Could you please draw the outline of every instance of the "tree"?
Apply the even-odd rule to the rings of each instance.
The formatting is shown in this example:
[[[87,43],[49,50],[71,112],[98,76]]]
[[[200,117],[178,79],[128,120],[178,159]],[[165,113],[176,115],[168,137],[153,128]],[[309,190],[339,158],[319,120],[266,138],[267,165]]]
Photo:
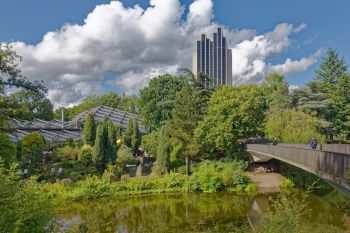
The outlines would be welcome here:
[[[222,152],[228,155],[236,150],[237,143],[241,139],[260,136],[263,134],[262,126],[265,118],[265,102],[264,97],[260,89],[255,85],[242,85],[240,86],[223,86],[214,92],[208,104],[208,112],[195,131],[195,138],[205,152],[213,153],[214,152]]]
[[[131,147],[131,140],[133,132],[133,121],[130,117],[128,121],[128,126],[126,131],[124,135],[123,141],[126,146]]]
[[[316,77],[308,83],[308,86],[312,92],[313,95],[323,96],[323,102],[326,101],[328,106],[326,111],[317,111],[317,116],[327,121],[329,125],[325,131],[329,139],[333,139],[334,136],[338,136],[343,131],[348,131],[349,127],[347,123],[348,110],[350,105],[350,92],[348,87],[350,87],[350,78],[347,72],[347,67],[344,60],[340,58],[338,52],[334,49],[330,48],[323,60],[318,70],[316,70]]]
[[[266,125],[266,133],[269,138],[277,139],[281,142],[286,143],[310,143],[311,138],[315,137],[319,142],[323,142],[324,138],[319,132],[320,125],[320,121],[316,118],[310,115],[299,110],[287,109],[277,111],[269,115]]]
[[[127,145],[122,145],[120,149],[118,150],[117,155],[117,163],[124,165],[131,164],[137,164],[137,160],[134,157],[132,153],[132,149],[126,146]]]
[[[186,84],[178,95],[175,101],[175,106],[172,112],[172,118],[169,122],[169,133],[172,139],[176,145],[176,157],[182,159],[186,159],[187,171],[189,166],[188,162],[189,158],[194,156],[199,152],[199,148],[194,139],[194,131],[198,125],[199,121],[201,120],[201,116],[200,109],[198,109],[197,99],[192,94],[192,88]]]
[[[151,133],[142,137],[142,142],[141,144],[142,150],[150,156],[155,157],[157,156],[157,153],[159,141],[159,131],[152,131]]]
[[[90,113],[89,113],[84,124],[83,135],[83,140],[84,144],[92,146],[94,145],[96,134],[96,126],[93,115]]]
[[[182,89],[186,82],[186,78],[177,77],[169,75],[163,75],[153,79],[149,82],[148,86],[140,91],[140,97],[138,103],[139,109],[144,121],[145,125],[150,127],[152,129],[156,129],[160,127],[163,123],[171,118],[171,113],[174,106],[173,103],[177,93]]]
[[[27,162],[33,159],[33,155],[36,161],[40,162],[43,160],[41,159],[40,161],[40,153],[42,158],[42,153],[45,147],[46,143],[44,136],[35,132],[33,132],[29,134],[22,138],[21,142],[22,146],[23,160],[21,161]]]
[[[108,131],[109,151],[109,159],[108,163],[112,163],[114,164],[116,160],[117,146],[116,147],[117,133],[118,133],[117,130],[116,126],[114,125],[112,121],[110,121],[109,124]]]
[[[25,89],[43,96],[48,90],[42,85],[42,82],[35,81],[33,82],[26,79],[21,73],[18,67],[19,62],[21,59],[12,49],[10,46],[4,45],[0,45],[0,126],[1,130],[4,130],[8,116],[13,112],[19,110],[12,106],[10,101],[8,101],[8,96],[5,95],[5,88],[12,88],[16,90],[21,89]]]
[[[267,106],[270,110],[271,111],[275,111],[275,110],[288,108],[291,106],[292,100],[289,94],[289,87],[288,83],[283,75],[276,73],[271,73],[271,74],[267,76],[261,86],[262,91],[265,97]]]
[[[139,130],[138,123],[136,119],[134,119],[133,124],[133,131],[131,139],[131,147],[134,153],[134,155],[138,153],[137,152],[141,143],[141,135]]]
[[[81,149],[79,153],[79,154],[78,158],[80,162],[85,163],[83,164],[87,165],[91,164],[93,159],[92,160],[93,156],[93,147],[92,149],[91,145],[85,144]]]
[[[156,162],[156,163],[152,170],[156,175],[162,175],[166,173],[167,173],[170,168],[170,148],[171,150],[170,143],[170,138],[167,125],[163,125],[159,132],[158,143]]]
[[[15,154],[16,156],[16,149],[14,145],[10,140],[6,134],[0,132],[0,158],[4,163],[6,167],[9,167],[12,162],[16,161]]]
[[[103,135],[105,133],[103,132],[104,130],[102,123],[98,124],[96,132],[96,136],[94,145],[93,150],[93,161],[98,171],[102,174],[106,166],[106,147],[105,149],[106,142],[104,141],[105,139]]]

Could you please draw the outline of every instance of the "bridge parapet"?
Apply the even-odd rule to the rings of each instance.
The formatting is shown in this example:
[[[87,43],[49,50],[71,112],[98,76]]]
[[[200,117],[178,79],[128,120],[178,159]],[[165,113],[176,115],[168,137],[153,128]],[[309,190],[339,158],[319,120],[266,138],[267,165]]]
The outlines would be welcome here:
[[[319,176],[333,183],[341,186],[349,190],[350,190],[350,186],[347,179],[347,174],[350,170],[350,154],[340,153],[328,151],[320,150],[305,149],[301,146],[301,148],[297,148],[283,145],[279,145],[247,144],[247,151],[252,154],[259,154],[271,157],[277,159],[295,166]]]

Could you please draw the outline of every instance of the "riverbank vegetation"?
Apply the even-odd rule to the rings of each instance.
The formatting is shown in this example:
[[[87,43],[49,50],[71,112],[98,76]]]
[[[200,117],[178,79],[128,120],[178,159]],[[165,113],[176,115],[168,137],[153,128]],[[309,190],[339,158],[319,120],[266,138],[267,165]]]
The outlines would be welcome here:
[[[319,142],[346,142],[350,137],[349,119],[350,99],[350,80],[344,60],[339,58],[338,54],[334,49],[329,50],[314,78],[305,87],[291,90],[284,76],[274,73],[267,76],[261,85],[251,84],[215,87],[207,76],[203,74],[195,75],[184,69],[179,76],[163,75],[153,78],[145,88],[141,89],[138,97],[127,97],[111,93],[98,97],[86,97],[80,105],[64,109],[66,120],[72,119],[76,114],[100,105],[113,107],[139,114],[143,122],[130,118],[127,129],[108,120],[106,116],[98,123],[91,113],[84,124],[82,142],[75,142],[70,139],[60,145],[50,145],[40,133],[30,133],[13,145],[6,133],[10,132],[10,122],[13,117],[24,120],[36,118],[50,120],[54,117],[60,120],[62,107],[53,114],[52,105],[45,96],[46,88],[39,82],[30,82],[22,76],[17,68],[17,55],[9,48],[1,48],[1,75],[0,92],[0,106],[7,111],[0,111],[1,141],[0,154],[2,171],[1,176],[1,201],[24,211],[22,202],[27,203],[28,196],[32,196],[31,209],[49,202],[56,203],[92,199],[156,193],[237,191],[254,192],[256,188],[250,184],[246,174],[247,166],[247,159],[242,143],[243,139],[267,136],[281,142],[290,143],[308,143],[311,137],[316,137]],[[50,228],[50,212],[41,220],[41,211],[34,209],[32,211],[39,216],[27,214],[29,220],[23,218],[22,214],[27,212],[13,213],[13,220],[8,222],[13,228],[30,226],[29,222]],[[140,166],[142,158],[153,158],[152,172],[143,177],[131,178],[129,168]],[[310,182],[315,178],[305,178],[304,174],[299,173],[303,184]],[[284,219],[271,220],[267,215],[266,222],[276,224]],[[21,175],[12,180],[14,170],[21,170]],[[147,132],[141,133],[139,129],[140,122],[145,126]],[[19,91],[9,94],[4,91],[9,87]],[[282,198],[276,209],[286,207]],[[8,192],[13,192],[14,196],[7,200]],[[11,206],[4,205],[5,210]]]

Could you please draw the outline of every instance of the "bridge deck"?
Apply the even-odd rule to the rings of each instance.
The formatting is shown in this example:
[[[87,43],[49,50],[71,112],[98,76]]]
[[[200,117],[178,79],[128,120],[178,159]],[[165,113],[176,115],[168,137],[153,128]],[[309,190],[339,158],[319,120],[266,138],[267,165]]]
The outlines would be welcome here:
[[[314,174],[336,185],[340,186],[344,188],[350,192],[350,185],[348,181],[348,173],[350,170],[350,154],[329,151],[308,149],[300,147],[298,148],[290,146],[286,146],[289,144],[277,145],[251,144],[247,144],[247,150],[250,154],[255,156],[262,155],[277,159],[295,166]],[[336,146],[332,148],[336,151]]]

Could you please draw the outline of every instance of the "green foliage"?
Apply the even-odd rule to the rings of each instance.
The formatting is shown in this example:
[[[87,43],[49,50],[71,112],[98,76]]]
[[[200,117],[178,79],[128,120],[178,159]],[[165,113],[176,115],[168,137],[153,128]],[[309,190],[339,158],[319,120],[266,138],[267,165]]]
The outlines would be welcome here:
[[[195,138],[204,150],[210,153],[216,151],[222,151],[228,154],[233,153],[236,149],[237,144],[239,139],[254,137],[258,136],[262,134],[261,126],[265,117],[265,102],[262,94],[259,88],[255,85],[242,85],[237,87],[225,86],[221,87],[216,91],[213,94],[208,104],[208,112],[203,121],[200,123],[195,132]]]
[[[92,161],[93,155],[93,147],[92,149],[91,145],[85,144],[81,149],[79,153],[79,158],[78,156],[79,161],[87,165],[91,164],[93,160]]]
[[[16,157],[16,149],[14,145],[10,140],[6,134],[0,132],[0,159],[2,159],[6,167],[7,165],[7,168],[10,164],[16,160],[15,155]]]
[[[133,132],[133,120],[130,118],[129,117],[128,126],[126,132],[124,134],[123,142],[126,146],[131,147],[131,140]]]
[[[310,143],[311,138],[315,137],[319,142],[324,143],[324,137],[319,133],[320,123],[318,119],[310,115],[299,110],[287,109],[273,112],[274,113],[269,114],[266,125],[266,135],[270,138],[276,139],[284,143]]]
[[[163,125],[159,132],[157,154],[156,163],[152,168],[152,172],[156,175],[162,175],[167,173],[170,167],[170,142],[169,144],[170,139],[167,125]]]
[[[48,232],[52,231],[54,222],[53,215],[52,206],[45,193],[36,188],[37,185],[35,181],[31,180],[27,181],[27,182],[19,180],[19,174],[17,174],[18,168],[14,165],[8,170],[4,170],[0,171],[0,227],[1,225],[0,232],[6,233],[11,232],[34,232],[32,233]]]
[[[216,162],[212,161],[206,161],[202,162],[195,168],[193,173],[190,178],[191,184],[191,189],[194,190],[208,192],[214,192],[225,189],[232,190],[242,190],[246,186],[248,182],[248,178],[245,170],[247,165],[241,161],[220,161]]]
[[[44,149],[46,144],[45,139],[42,135],[35,132],[33,132],[29,134],[22,138],[21,142],[22,146],[23,157],[23,161],[28,162],[26,161],[33,160],[33,154],[36,158],[37,157],[36,161],[42,161],[42,152]]]
[[[61,148],[57,148],[57,156],[59,159],[68,160],[78,160],[80,150],[78,148],[74,148],[67,145]]]
[[[264,214],[261,223],[257,229],[257,232],[266,233],[291,233],[326,232],[339,232],[340,229],[332,226],[314,223],[310,221],[311,210],[309,208],[306,201],[305,196],[297,194],[290,195],[282,194],[278,199],[272,202],[273,211],[270,211]]]
[[[106,145],[104,134],[104,129],[102,124],[100,124],[97,126],[95,142],[93,149],[93,161],[98,171],[102,174],[106,166],[107,157],[107,153],[105,145]]]
[[[122,145],[119,149],[117,153],[117,163],[122,165],[133,164],[137,164],[138,161],[137,160],[133,155],[132,149],[126,146],[127,145]]]
[[[266,99],[266,103],[267,105],[270,109],[270,111],[276,111],[274,110],[289,108],[291,105],[292,100],[290,96],[289,95],[289,87],[288,83],[283,75],[276,73],[272,73],[266,77],[262,85],[261,86],[262,91]]]
[[[134,153],[135,154],[136,154],[141,144],[142,137],[140,132],[139,129],[138,123],[136,119],[134,119],[133,124],[133,130],[131,140],[131,147]]]
[[[90,113],[89,113],[84,124],[83,135],[83,143],[88,145],[93,146],[95,141],[96,133],[96,126],[93,115]]]
[[[171,138],[173,144],[178,145],[178,149],[177,151],[176,158],[184,160],[185,158],[194,157],[198,153],[199,149],[198,145],[194,139],[194,131],[202,117],[199,110],[196,98],[192,94],[192,89],[187,85],[182,88],[177,97],[175,101],[175,106],[172,112],[172,118],[169,123],[169,134]]]
[[[163,123],[171,118],[171,113],[174,106],[173,102],[175,99],[176,95],[182,88],[185,85],[186,81],[184,78],[177,77],[169,75],[165,75],[155,78],[151,79],[147,87],[141,90],[138,105],[140,109],[140,113],[143,118],[145,125],[149,126],[152,129],[156,129],[160,127]]]
[[[159,140],[159,131],[154,131],[142,137],[142,141],[141,146],[143,151],[147,153],[148,156],[156,157],[157,155]]]
[[[109,147],[108,148],[109,152],[109,156],[108,163],[115,163],[116,159],[117,147],[116,141],[117,139],[118,131],[119,129],[114,125],[112,121],[109,122],[108,131],[108,143]]]

